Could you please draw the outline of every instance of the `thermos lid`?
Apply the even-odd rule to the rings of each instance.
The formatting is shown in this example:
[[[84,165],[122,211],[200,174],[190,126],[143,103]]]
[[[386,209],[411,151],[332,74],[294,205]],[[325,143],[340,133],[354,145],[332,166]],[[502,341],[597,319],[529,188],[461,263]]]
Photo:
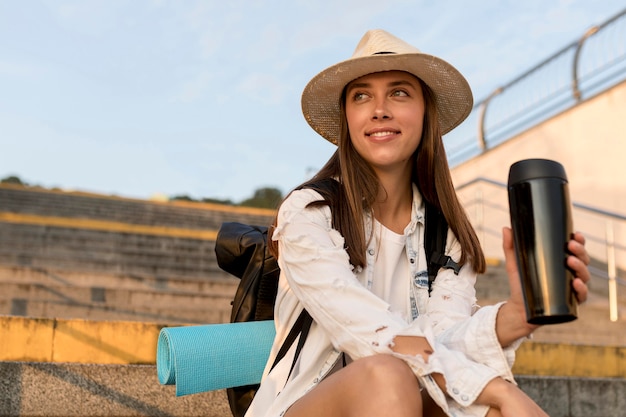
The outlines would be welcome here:
[[[539,178],[558,178],[567,182],[567,178],[564,167],[559,163],[555,161],[546,159],[525,159],[512,164],[509,171],[508,184],[510,186],[517,183]]]

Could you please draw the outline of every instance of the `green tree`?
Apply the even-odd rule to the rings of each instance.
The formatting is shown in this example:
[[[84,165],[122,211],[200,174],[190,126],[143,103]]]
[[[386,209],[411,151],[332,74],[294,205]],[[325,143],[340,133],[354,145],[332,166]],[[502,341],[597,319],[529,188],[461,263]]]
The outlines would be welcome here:
[[[10,184],[19,185],[26,186],[24,185],[28,185],[22,181],[19,177],[12,175],[7,177],[6,177],[1,180],[0,179],[0,183]]]
[[[272,187],[266,187],[258,189],[254,192],[254,196],[243,201],[238,205],[242,206],[264,208],[272,209],[276,209],[283,198],[282,193],[279,189]]]
[[[177,195],[169,198],[172,201],[188,201],[190,202],[197,201],[187,195]]]
[[[226,199],[208,198],[202,198],[202,200],[201,201],[205,203],[210,203],[226,205],[234,205],[233,201],[230,199]]]

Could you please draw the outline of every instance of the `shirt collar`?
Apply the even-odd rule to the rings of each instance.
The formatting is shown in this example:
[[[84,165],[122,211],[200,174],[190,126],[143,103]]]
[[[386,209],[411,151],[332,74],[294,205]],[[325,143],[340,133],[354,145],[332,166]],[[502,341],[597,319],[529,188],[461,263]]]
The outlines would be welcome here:
[[[405,232],[410,234],[414,232],[418,224],[424,225],[425,213],[425,209],[423,199],[416,185],[417,184],[412,184],[413,198],[411,218],[411,222],[410,223],[405,230]]]

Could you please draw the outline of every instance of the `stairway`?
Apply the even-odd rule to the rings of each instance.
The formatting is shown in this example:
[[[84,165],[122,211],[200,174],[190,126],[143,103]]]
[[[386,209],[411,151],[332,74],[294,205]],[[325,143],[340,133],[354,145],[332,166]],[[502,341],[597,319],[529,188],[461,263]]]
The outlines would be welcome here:
[[[272,212],[232,210],[222,207],[169,205],[96,196],[0,188],[0,315],[25,316],[25,326],[35,329],[48,318],[88,320],[77,325],[90,327],[94,333],[76,332],[75,349],[98,346],[99,327],[130,328],[132,323],[140,326],[221,323],[228,321],[231,300],[239,281],[218,269],[214,254],[214,234],[222,221],[269,224]],[[0,362],[0,416],[229,416],[224,390],[176,398],[173,386],[159,386],[154,363],[80,363],[73,361],[33,361],[29,359],[30,333],[25,333],[23,357]],[[518,383],[553,417],[577,417],[582,416],[613,417],[626,408],[623,394],[626,384],[625,378],[517,375]],[[534,334],[533,341],[581,346],[576,352],[612,352],[623,361],[626,330],[624,304],[620,303],[620,320],[609,322],[605,296],[600,285],[587,303],[580,307],[579,319],[571,323],[543,327]],[[486,273],[477,278],[478,304],[485,305],[507,299],[508,281],[501,263],[492,261]],[[118,334],[133,347],[147,344],[155,348],[154,336],[147,342],[121,330]],[[14,345],[11,331],[7,339],[0,341],[0,347]],[[585,362],[601,359],[597,357],[582,357]],[[593,345],[610,346],[606,349],[592,349]],[[66,349],[53,343],[50,350]],[[58,331],[59,325],[53,323],[50,332]],[[33,340],[39,340],[41,334],[32,334]],[[8,323],[0,317],[0,328]]]

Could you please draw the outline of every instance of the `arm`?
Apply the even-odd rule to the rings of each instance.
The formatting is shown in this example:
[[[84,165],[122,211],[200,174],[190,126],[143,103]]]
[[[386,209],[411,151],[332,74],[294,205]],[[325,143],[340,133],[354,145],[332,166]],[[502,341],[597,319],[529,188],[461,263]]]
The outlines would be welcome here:
[[[505,417],[547,417],[547,414],[525,393],[516,385],[507,381],[500,377],[494,377],[486,383],[476,398],[471,407],[484,406],[499,410],[501,415]],[[433,352],[432,348],[424,338],[405,336],[399,336],[395,338],[394,351],[407,355],[422,355],[428,359]],[[432,381],[444,392],[449,391],[449,386],[443,373],[432,373]],[[454,404],[447,403],[450,407],[454,407]]]

